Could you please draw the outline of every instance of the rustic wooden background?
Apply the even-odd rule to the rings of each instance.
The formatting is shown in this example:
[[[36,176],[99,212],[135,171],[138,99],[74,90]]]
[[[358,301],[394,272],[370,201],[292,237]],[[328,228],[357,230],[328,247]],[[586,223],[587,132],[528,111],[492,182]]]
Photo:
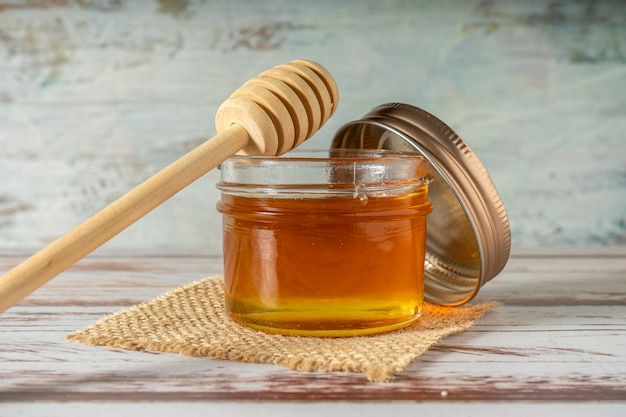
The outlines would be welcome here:
[[[498,186],[510,214],[514,246],[609,245],[626,244],[626,1],[531,1],[386,1],[382,0],[248,1],[13,0],[0,2],[0,248],[38,247],[54,239],[214,133],[213,118],[218,105],[244,81],[267,68],[295,58],[315,59],[328,67],[337,79],[342,97],[338,113],[306,147],[326,147],[336,128],[382,103],[398,100],[427,109],[455,128],[479,154]],[[212,172],[107,244],[115,248],[184,247],[220,251],[220,219],[214,207],[219,196],[215,188],[218,172]]]

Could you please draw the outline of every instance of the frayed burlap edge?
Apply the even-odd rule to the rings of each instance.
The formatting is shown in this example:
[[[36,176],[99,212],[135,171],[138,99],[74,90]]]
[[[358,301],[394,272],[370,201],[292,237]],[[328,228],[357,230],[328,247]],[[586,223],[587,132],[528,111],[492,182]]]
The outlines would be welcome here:
[[[469,307],[445,307],[426,304],[421,318],[414,324],[402,330],[367,337],[331,338],[303,337],[272,335],[240,326],[228,318],[225,312],[222,276],[204,279],[173,290],[155,299],[105,317],[84,329],[67,336],[67,340],[95,345],[100,345],[139,351],[150,350],[254,363],[269,363],[300,371],[337,371],[365,373],[370,381],[387,381],[444,337],[467,330],[486,312],[499,304],[493,302]]]

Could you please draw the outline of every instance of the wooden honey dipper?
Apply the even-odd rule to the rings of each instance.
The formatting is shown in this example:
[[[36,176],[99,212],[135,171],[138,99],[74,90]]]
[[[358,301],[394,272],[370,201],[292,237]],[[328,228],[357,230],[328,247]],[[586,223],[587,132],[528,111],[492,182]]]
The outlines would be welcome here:
[[[165,168],[58,239],[6,273],[0,280],[0,314],[87,255],[175,194],[229,157],[237,153],[256,155],[279,155],[294,148],[313,135],[336,110],[338,103],[338,91],[334,79],[326,69],[317,63],[306,60],[296,60],[273,68],[248,81],[231,95],[219,108],[216,115],[216,135]]]

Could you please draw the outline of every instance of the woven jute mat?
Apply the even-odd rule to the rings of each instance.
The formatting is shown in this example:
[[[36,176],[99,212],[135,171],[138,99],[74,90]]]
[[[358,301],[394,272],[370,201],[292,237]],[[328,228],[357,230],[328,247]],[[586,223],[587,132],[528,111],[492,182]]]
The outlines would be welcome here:
[[[105,317],[84,329],[67,336],[67,340],[96,345],[101,345],[140,351],[149,350],[256,363],[270,363],[301,371],[344,371],[365,373],[370,381],[387,381],[444,337],[467,330],[487,311],[497,306],[496,302],[467,307],[444,307],[425,304],[422,316],[416,323],[402,330],[372,336],[336,338],[303,337],[272,335],[246,328],[234,323],[225,313],[222,277],[217,276],[204,279],[173,290],[155,299]]]

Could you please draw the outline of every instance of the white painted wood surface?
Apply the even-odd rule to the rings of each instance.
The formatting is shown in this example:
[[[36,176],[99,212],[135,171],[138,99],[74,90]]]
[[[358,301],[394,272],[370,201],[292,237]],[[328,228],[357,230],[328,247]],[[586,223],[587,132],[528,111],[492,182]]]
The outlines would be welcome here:
[[[626,411],[626,247],[516,250],[503,273],[483,288],[476,301],[499,300],[504,306],[489,314],[467,332],[447,338],[408,367],[396,380],[388,383],[369,383],[362,374],[340,373],[302,373],[268,365],[256,365],[151,352],[135,352],[69,343],[63,337],[108,314],[154,297],[180,285],[221,272],[221,257],[175,250],[153,253],[100,251],[88,257],[0,317],[0,416],[25,415],[171,415],[178,412],[187,415],[320,415],[412,415],[416,413],[446,415],[578,415],[622,416]],[[28,255],[29,250],[15,250],[0,256],[0,274]]]
[[[337,79],[341,93],[340,109],[308,147],[326,147],[337,128],[383,102],[400,101],[426,108],[456,129],[478,153],[492,175],[510,213],[514,246],[625,244],[626,240],[626,141],[622,135],[626,130],[626,3],[622,0],[587,1],[379,0],[254,1],[234,0],[84,0],[36,1],[16,0],[0,2],[0,248],[41,246],[58,237],[214,133],[213,119],[218,105],[244,81],[267,68],[294,58],[309,58],[325,64]],[[215,211],[217,171],[211,173],[111,242],[109,248],[179,247],[220,249],[219,217]]]

